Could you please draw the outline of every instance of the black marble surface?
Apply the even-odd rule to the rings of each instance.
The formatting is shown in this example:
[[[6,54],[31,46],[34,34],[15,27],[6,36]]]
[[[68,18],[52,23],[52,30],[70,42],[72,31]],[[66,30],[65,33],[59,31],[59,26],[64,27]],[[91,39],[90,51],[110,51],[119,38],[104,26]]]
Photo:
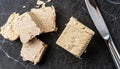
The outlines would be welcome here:
[[[41,62],[36,65],[32,65],[34,64],[30,62],[26,62],[22,61],[22,60],[19,54],[20,54],[21,44],[19,40],[13,42],[6,40],[1,36],[0,37],[0,69],[115,69],[115,67],[110,55],[107,47],[97,31],[88,13],[87,9],[85,5],[84,0],[52,0],[52,2],[46,4],[49,5],[47,6],[53,5],[55,6],[57,17],[57,21],[56,21],[58,29],[59,28],[57,32],[53,33],[44,34],[37,37],[39,38],[43,41],[49,45],[47,50],[41,61]],[[73,16],[90,28],[94,30],[96,33],[95,35],[88,46],[86,53],[82,55],[82,56],[80,59],[75,57],[55,44],[56,41],[59,36],[65,27],[66,24],[71,16]],[[112,36],[116,46],[119,52],[120,52],[120,0],[96,0],[102,13],[110,32]],[[11,13],[16,12],[20,13],[20,14],[30,10],[31,8],[35,7],[36,3],[36,0],[0,0],[0,28],[5,23]],[[23,6],[26,6],[26,8],[23,8]]]

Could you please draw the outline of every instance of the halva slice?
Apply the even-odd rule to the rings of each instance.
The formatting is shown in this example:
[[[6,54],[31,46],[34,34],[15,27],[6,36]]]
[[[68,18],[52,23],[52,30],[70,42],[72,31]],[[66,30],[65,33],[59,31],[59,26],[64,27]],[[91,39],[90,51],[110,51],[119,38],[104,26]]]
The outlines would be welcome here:
[[[36,15],[39,20],[40,23],[42,27],[41,26],[41,31],[44,33],[52,32],[57,30],[56,25],[56,17],[55,8],[53,6],[49,7],[46,7],[44,3],[41,8],[37,9],[33,8],[32,10],[31,8],[31,12],[32,12]]]
[[[46,51],[47,45],[40,40],[36,38],[34,38],[28,42],[24,44],[23,45],[21,51],[21,55],[24,61],[28,61],[26,60],[33,62],[35,63],[33,64],[37,64],[41,59],[45,51]]]
[[[19,34],[20,35],[20,39],[22,43],[26,43],[30,40],[34,38],[35,36],[40,34],[41,33],[40,26],[41,26],[36,16],[31,12],[25,12],[25,13],[19,16],[16,20],[14,24],[15,28]]]
[[[14,22],[19,15],[20,14],[18,14],[14,12],[14,13],[11,14],[8,19],[6,23],[4,23],[6,24],[2,26],[1,29],[0,33],[5,39],[9,39],[9,40],[13,41],[17,39],[19,35],[14,27]]]
[[[69,22],[68,23],[66,27],[58,39],[56,43],[57,44],[61,47],[68,51],[69,52],[77,57],[79,57],[80,59],[80,57],[86,48],[87,46],[94,34],[94,32],[90,29],[78,21],[73,17],[71,17]]]

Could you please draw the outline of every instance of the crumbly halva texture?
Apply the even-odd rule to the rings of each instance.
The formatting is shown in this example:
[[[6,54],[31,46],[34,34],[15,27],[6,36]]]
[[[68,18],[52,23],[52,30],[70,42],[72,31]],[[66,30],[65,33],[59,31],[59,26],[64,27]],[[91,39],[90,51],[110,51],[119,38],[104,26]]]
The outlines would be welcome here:
[[[37,64],[41,59],[46,50],[47,46],[47,45],[38,39],[36,38],[33,39],[28,42],[24,44],[23,45],[21,51],[21,55],[24,61],[28,61],[26,60],[33,62],[35,64]]]
[[[31,12],[32,12],[36,15],[39,20],[40,25],[41,23],[41,28],[40,28],[42,32],[42,33],[46,33],[56,31],[57,30],[56,25],[56,21],[55,23],[56,19],[55,8],[53,6],[49,7],[46,7],[44,3],[41,8],[37,9],[33,8],[32,10],[31,8]]]
[[[40,5],[44,4],[44,2],[40,0],[37,0],[37,3],[35,4]]]
[[[68,23],[66,27],[56,42],[57,45],[58,43],[58,45],[66,50],[77,57],[79,57],[80,59],[80,57],[86,48],[87,46],[94,34],[94,32],[90,29],[78,21],[73,17],[71,17],[69,22]]]
[[[40,5],[44,4],[46,3],[41,0],[37,0],[37,3],[35,4]],[[47,0],[46,2],[51,2],[51,0]]]
[[[51,2],[53,0],[47,0],[47,2]]]
[[[27,43],[27,42],[35,37],[35,36],[40,34],[41,33],[40,26],[41,26],[36,16],[31,12],[25,12],[25,13],[19,16],[16,20],[14,24],[15,28],[19,34],[21,42],[23,43]]]
[[[18,14],[14,12],[14,13],[11,14],[8,19],[6,23],[5,22],[5,26],[4,24],[1,28],[0,34],[6,39],[8,39],[12,41],[16,40],[19,36],[19,35],[14,27],[14,22],[19,15],[20,14]]]
[[[32,9],[31,11],[27,12],[24,13],[20,15],[15,13],[12,14],[9,18],[6,24],[2,27],[1,28],[0,34],[4,36],[3,37],[7,39],[12,40],[12,41],[17,39],[19,37],[21,42],[22,42],[23,45],[20,52],[22,54],[20,54],[24,61],[30,61],[34,63],[35,64],[37,64],[41,59],[47,48],[47,44],[46,44],[40,40],[35,37],[38,35],[44,33],[52,32],[57,31],[56,22],[55,24],[56,19],[55,8],[53,6],[49,7],[46,7],[44,2],[39,0],[37,3],[42,5],[42,8],[36,9]],[[49,2],[52,0],[49,0],[45,2]],[[25,6],[22,7],[25,8]]]

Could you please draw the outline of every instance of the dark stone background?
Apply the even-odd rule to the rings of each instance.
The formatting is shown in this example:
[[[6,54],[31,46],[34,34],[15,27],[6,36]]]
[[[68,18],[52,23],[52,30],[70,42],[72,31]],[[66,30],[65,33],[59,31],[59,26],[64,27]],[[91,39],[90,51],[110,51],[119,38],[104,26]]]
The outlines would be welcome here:
[[[47,50],[41,61],[41,62],[34,66],[32,63],[28,62],[23,62],[19,54],[20,54],[21,44],[19,40],[13,42],[3,39],[2,35],[1,37],[0,35],[0,69],[115,69],[115,67],[112,60],[107,47],[97,31],[88,13],[87,9],[85,5],[84,0],[52,0],[52,2],[46,4],[49,6],[53,4],[54,5],[56,9],[57,19],[56,24],[57,22],[58,31],[54,33],[49,33],[38,36],[41,40],[45,42],[49,45]],[[81,59],[75,57],[64,50],[55,44],[56,41],[59,36],[65,27],[66,24],[71,16],[73,16],[90,28],[94,30],[96,33],[95,35],[88,46],[87,51],[86,53],[82,55]],[[120,0],[96,0],[99,6],[107,25],[115,43],[118,50],[119,52],[120,50],[120,8]],[[14,12],[23,13],[26,11],[28,11],[36,5],[36,0],[0,0],[0,27],[5,23],[8,18],[10,14]],[[21,8],[24,6],[26,6],[26,8]]]

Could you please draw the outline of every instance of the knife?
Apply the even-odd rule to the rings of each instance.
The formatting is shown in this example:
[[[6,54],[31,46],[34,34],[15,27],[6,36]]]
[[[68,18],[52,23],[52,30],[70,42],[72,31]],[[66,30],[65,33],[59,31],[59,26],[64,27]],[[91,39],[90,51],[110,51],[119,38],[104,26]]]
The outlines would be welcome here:
[[[97,4],[95,0],[85,0],[85,3],[87,7],[89,13],[92,19],[94,24],[96,27],[96,28],[104,40],[108,47],[111,55],[115,64],[116,68],[119,69],[120,69],[120,55],[117,50],[111,36],[108,29],[102,16]]]

